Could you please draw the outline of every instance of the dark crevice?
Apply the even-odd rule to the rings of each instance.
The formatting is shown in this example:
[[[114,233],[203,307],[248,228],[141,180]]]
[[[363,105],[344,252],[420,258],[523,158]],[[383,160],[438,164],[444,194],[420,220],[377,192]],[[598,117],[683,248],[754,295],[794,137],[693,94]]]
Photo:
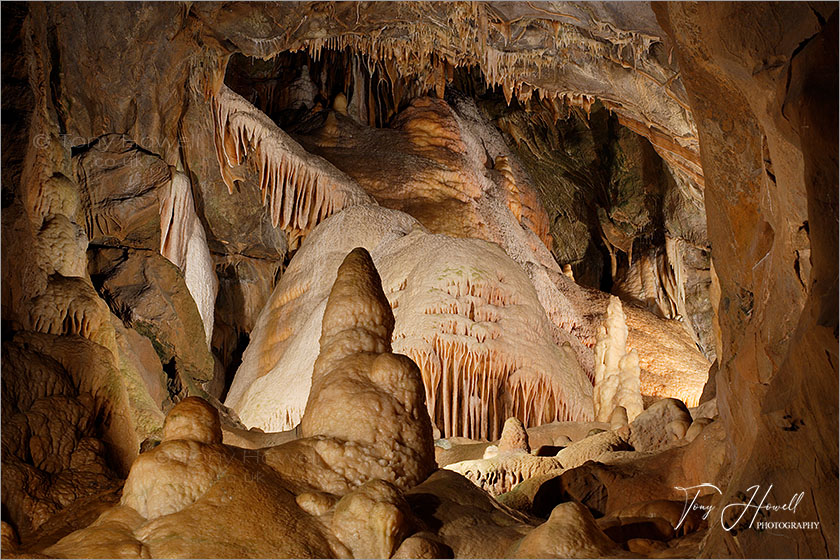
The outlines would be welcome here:
[[[66,119],[67,121],[66,113],[61,102],[61,70],[60,49],[58,45],[58,34],[57,29],[52,27],[47,34],[51,68],[49,78],[51,100],[55,111],[56,121],[61,135],[67,135]]]
[[[184,392],[184,388],[177,370],[176,361],[174,357],[161,365],[166,377],[166,384],[168,393],[173,404],[175,404],[180,401]]]
[[[814,34],[801,41],[793,51],[788,62],[786,80],[783,99],[787,100],[787,95],[790,90],[793,68],[793,60],[814,38],[820,35],[820,31]],[[785,119],[790,120],[786,113],[787,102],[783,102],[781,110],[781,114]]]

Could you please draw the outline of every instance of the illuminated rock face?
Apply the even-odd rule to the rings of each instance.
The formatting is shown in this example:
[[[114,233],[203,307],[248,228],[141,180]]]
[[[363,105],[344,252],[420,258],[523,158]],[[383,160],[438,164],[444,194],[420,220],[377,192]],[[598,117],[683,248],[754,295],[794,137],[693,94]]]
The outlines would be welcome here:
[[[328,282],[339,255],[334,249],[348,243],[366,243],[380,268],[384,288],[396,319],[393,337],[393,349],[414,359],[422,372],[430,415],[442,434],[495,439],[508,416],[518,416],[528,425],[571,419],[588,420],[592,418],[591,386],[570,348],[556,346],[551,337],[551,327],[526,274],[496,246],[480,240],[432,235],[401,213],[374,207],[353,207],[324,222],[305,243],[294,264],[278,286],[259,322],[227,401],[246,424],[273,431],[294,428],[307,397],[310,366],[300,359],[290,363],[284,353],[293,351],[300,357],[312,355],[318,325],[316,316],[324,295],[323,282]],[[320,269],[319,276],[295,272]],[[275,342],[278,332],[288,336]]]

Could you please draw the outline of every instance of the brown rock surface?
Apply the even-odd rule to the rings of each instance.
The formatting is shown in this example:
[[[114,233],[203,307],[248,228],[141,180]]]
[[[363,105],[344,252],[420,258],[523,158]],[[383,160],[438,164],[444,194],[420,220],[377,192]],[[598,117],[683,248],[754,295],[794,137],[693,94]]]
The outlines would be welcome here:
[[[406,493],[406,499],[415,515],[428,526],[435,529],[439,538],[452,549],[455,557],[490,558],[499,558],[507,556],[506,552],[511,545],[532,530],[534,523],[524,516],[502,506],[464,477],[451,471],[438,470],[422,483]]]
[[[725,480],[724,459],[723,450],[720,446],[724,438],[723,428],[714,422],[691,444],[669,448],[664,451],[648,453],[621,451],[601,455],[598,462],[591,461],[551,477],[546,476],[523,488],[517,503],[523,503],[534,515],[546,516],[556,504],[571,499],[578,501],[600,514],[609,514],[631,505],[654,500],[684,500],[687,494],[678,487],[686,488],[712,480],[716,481]]]
[[[124,136],[115,134],[106,134],[88,143],[84,152],[73,158],[80,192],[82,218],[79,223],[84,223],[88,237],[95,243],[114,243],[148,249],[155,249],[160,246],[159,209],[160,189],[166,186],[171,179],[170,170],[165,162],[143,150]]]
[[[583,506],[574,502],[566,502],[555,507],[547,521],[532,531],[510,549],[510,558],[589,558],[624,557],[618,545],[599,529],[591,513]]]
[[[737,536],[715,524],[705,554],[805,555],[837,556],[837,440],[825,427],[837,425],[837,193],[836,56],[837,12],[832,8],[810,9],[804,4],[781,4],[766,8],[750,4],[673,4],[654,7],[660,22],[673,38],[693,112],[697,118],[705,175],[709,236],[721,293],[718,315],[723,341],[723,358],[717,380],[717,401],[728,436],[734,475],[723,499],[730,501],[752,484],[774,485],[768,500],[780,504],[799,491],[807,492],[796,520],[821,520],[820,530],[787,532],[781,539],[753,531],[739,531]],[[806,231],[805,244],[810,243],[811,270],[809,278],[802,278],[798,251],[805,248],[799,232]],[[807,453],[807,466],[794,458]]]
[[[630,424],[630,442],[636,451],[655,451],[665,447],[680,439],[685,435],[685,431],[691,423],[691,416],[684,403],[676,399],[662,399],[652,404]],[[674,432],[677,428],[674,424],[680,424],[682,432]]]
[[[185,284],[183,274],[171,263],[155,252],[130,249],[105,249],[100,251],[92,261],[92,275],[103,296],[114,312],[125,324],[151,340],[169,378],[169,392],[174,395],[193,394],[214,377],[213,357],[205,341],[203,324],[196,305]]]
[[[303,3],[289,4],[3,4],[2,83],[3,555],[97,556],[395,556],[622,555],[593,530],[590,516],[569,498],[612,516],[608,528],[632,553],[656,556],[838,556],[837,4],[827,3]],[[226,440],[244,448],[223,445],[216,408],[185,399],[162,431],[163,411],[187,393],[221,395],[278,277],[298,240],[270,223],[295,213],[305,234],[324,214],[346,215],[331,193],[310,188],[326,163],[292,143],[262,159],[259,145],[267,127],[277,139],[290,121],[312,150],[328,154],[384,202],[403,208],[434,229],[498,242],[534,298],[530,316],[548,319],[547,345],[562,350],[551,371],[592,374],[591,345],[606,308],[606,294],[577,286],[572,279],[640,301],[626,304],[629,346],[638,349],[647,404],[659,397],[678,398],[692,408],[694,424],[683,410],[629,427],[636,451],[615,451],[612,439],[584,424],[529,431],[531,446],[562,445],[572,468],[529,480],[503,500],[552,519],[537,529],[452,473],[436,472],[407,497],[419,526],[404,525],[400,492],[424,479],[434,468],[431,435],[415,364],[394,354],[383,290],[366,299],[369,324],[336,335],[316,370],[311,412],[295,432],[302,410],[277,433],[248,432],[221,405]],[[742,524],[730,531],[713,515],[709,528],[662,543],[676,503],[684,497],[674,487],[712,481],[724,490],[719,503],[738,501],[752,484],[772,489],[767,500],[781,504],[804,492],[795,516],[773,511],[763,520],[819,522],[819,528],[761,532]],[[205,251],[190,283],[159,255],[158,195],[176,168],[182,202],[189,199],[190,230]],[[316,340],[322,323],[291,338],[285,309],[257,359],[274,360],[283,341]],[[310,303],[308,281],[335,270],[317,261],[283,296]],[[555,420],[555,407],[527,409],[547,393],[545,386],[522,397],[521,419]],[[258,81],[245,104],[221,105],[223,91]],[[410,309],[394,273],[385,287],[394,308]],[[269,71],[291,61],[296,82],[291,89]],[[514,380],[532,380],[519,356],[504,366]],[[299,344],[288,363],[314,361],[318,349]],[[111,507],[124,475],[131,478],[123,497],[137,507]],[[465,390],[459,411],[481,410],[482,398]],[[447,459],[487,449],[484,443],[438,453]],[[357,242],[353,231],[332,246],[343,257]],[[223,280],[212,331],[214,289],[214,267]],[[426,266],[440,252],[429,243],[415,260]],[[347,519],[368,511],[383,511],[358,526]],[[318,302],[297,312],[321,320]],[[400,490],[370,489],[383,477]],[[349,517],[333,517],[342,498]],[[498,437],[477,427],[470,437]],[[294,104],[292,115],[270,99]],[[286,165],[290,153],[307,166]]]

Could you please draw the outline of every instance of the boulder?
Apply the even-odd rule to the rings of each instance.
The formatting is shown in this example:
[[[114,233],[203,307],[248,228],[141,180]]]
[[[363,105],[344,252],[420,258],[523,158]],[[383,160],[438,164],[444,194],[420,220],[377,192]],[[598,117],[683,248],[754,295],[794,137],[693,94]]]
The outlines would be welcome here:
[[[212,381],[216,371],[213,357],[205,340],[205,329],[197,307],[186,285],[183,275],[179,269],[155,251],[142,251],[131,249],[104,249],[96,252],[91,261],[92,279],[111,309],[125,324],[150,340],[168,377],[169,393],[174,396],[196,394]]]
[[[636,451],[652,451],[664,448],[684,436],[686,430],[681,430],[682,426],[675,425],[669,430],[668,425],[673,422],[684,423],[686,429],[691,423],[691,415],[683,402],[676,399],[668,398],[654,402],[630,424],[630,442]]]
[[[584,558],[629,557],[599,528],[591,514],[584,506],[574,502],[566,502],[555,507],[548,520],[511,547],[508,557],[515,558]]]

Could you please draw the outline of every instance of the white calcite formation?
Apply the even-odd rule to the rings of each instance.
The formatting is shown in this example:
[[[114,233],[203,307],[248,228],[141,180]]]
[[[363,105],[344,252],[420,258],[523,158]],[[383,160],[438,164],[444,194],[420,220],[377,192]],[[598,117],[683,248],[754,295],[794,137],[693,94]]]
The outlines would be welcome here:
[[[430,413],[445,437],[456,435],[492,440],[499,437],[504,421],[512,415],[529,427],[558,420],[590,420],[593,414],[590,400],[591,386],[569,345],[557,346],[552,338],[552,329],[528,276],[496,245],[473,239],[459,239],[415,232],[398,242],[383,267],[383,283],[396,310],[395,350],[405,353],[417,362],[424,376]]]
[[[356,206],[325,221],[308,237],[261,314],[226,402],[248,426],[273,431],[291,429],[299,422],[309,391],[311,373],[317,351],[317,333],[328,286],[347,246],[359,245],[369,249],[377,265],[396,320],[393,337],[393,351],[409,355],[421,369],[431,418],[445,436],[455,435],[491,439],[498,437],[505,419],[514,415],[530,426],[558,420],[589,420],[593,417],[590,383],[569,347],[554,344],[551,327],[527,274],[496,245],[476,239],[462,239],[430,234],[405,213],[369,206]]]
[[[563,467],[561,461],[553,457],[542,457],[523,452],[516,453],[503,453],[487,458],[457,462],[443,468],[461,474],[480,488],[495,496],[511,491],[516,486],[525,480],[559,470]]]
[[[301,237],[324,218],[345,207],[370,201],[369,197],[352,179],[323,159],[306,151],[264,114],[223,84],[213,99],[213,116],[215,128],[215,141],[221,175],[230,192],[235,192],[234,181],[239,178],[236,173],[237,168],[249,159],[259,172],[259,186],[264,204],[268,204],[269,215],[274,226],[283,228],[288,234],[290,247],[294,247]]]
[[[168,191],[163,195],[160,205],[161,229],[161,238],[160,253],[170,261],[181,269],[184,274],[187,287],[195,302],[203,323],[206,342],[209,348],[213,330],[215,300],[219,286],[204,230],[196,212],[189,177],[180,171],[174,170]]]
[[[638,355],[635,350],[627,351],[627,337],[628,331],[625,319],[625,315],[618,297],[611,296],[605,323],[599,328],[595,348],[595,381],[594,394],[595,420],[601,422],[609,422],[614,409],[620,406],[625,409],[628,420],[631,421],[644,410],[640,389],[640,372]]]
[[[331,286],[339,266],[347,253],[356,247],[366,247],[376,259],[382,246],[420,226],[410,217],[402,213],[373,206],[356,206],[329,218],[309,235],[284,273],[258,318],[242,360],[224,404],[236,410],[245,425],[269,431],[281,431],[293,428],[300,422],[311,385],[313,368],[317,357],[322,318]]]

